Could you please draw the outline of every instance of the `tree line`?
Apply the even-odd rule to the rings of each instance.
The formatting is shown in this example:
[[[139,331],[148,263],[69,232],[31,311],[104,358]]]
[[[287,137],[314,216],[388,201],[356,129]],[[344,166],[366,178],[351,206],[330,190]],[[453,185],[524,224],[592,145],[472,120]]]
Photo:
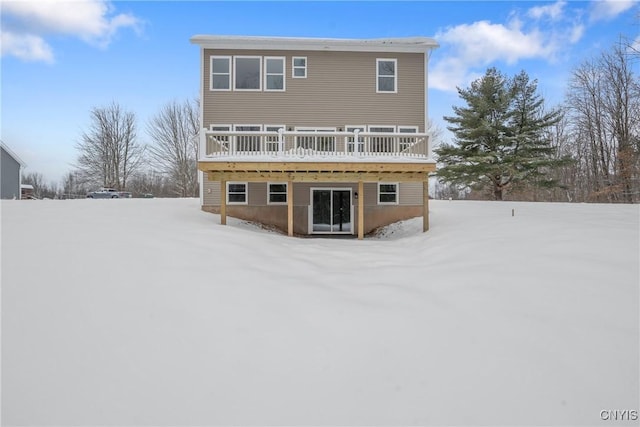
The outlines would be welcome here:
[[[169,101],[146,123],[146,133],[151,144],[140,143],[138,122],[135,113],[127,110],[117,103],[91,109],[89,127],[82,134],[76,145],[78,156],[73,170],[66,174],[60,186],[45,183],[42,174],[32,172],[23,176],[23,183],[33,185],[36,197],[65,198],[84,197],[88,191],[101,187],[107,187],[140,195],[150,194],[161,197],[197,197],[199,189],[198,185],[197,161],[200,125],[199,120],[199,105],[197,100]]]
[[[640,83],[637,71],[640,55],[630,44],[620,43],[575,67],[572,71],[563,103],[555,108],[547,107],[542,96],[538,93],[536,80],[530,80],[525,71],[509,78],[495,68],[491,68],[467,88],[457,88],[465,106],[453,108],[454,115],[444,118],[454,136],[453,143],[440,145],[435,151],[439,165],[437,173],[436,197],[459,198],[596,202],[640,202]]]

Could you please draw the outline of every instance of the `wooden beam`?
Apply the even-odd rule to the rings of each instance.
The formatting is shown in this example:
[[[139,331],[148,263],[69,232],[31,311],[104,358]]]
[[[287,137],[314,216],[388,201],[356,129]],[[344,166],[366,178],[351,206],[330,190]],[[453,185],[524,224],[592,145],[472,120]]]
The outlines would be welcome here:
[[[358,240],[362,240],[364,236],[364,185],[363,181],[358,181]]]
[[[383,172],[435,172],[436,164],[431,162],[417,160],[413,162],[386,162],[382,161],[368,162],[351,162],[347,161],[337,162],[286,162],[236,161],[238,162],[220,161],[202,161],[198,162],[198,168],[203,171],[225,171],[229,172],[234,171],[253,171],[276,172]]]
[[[220,202],[220,217],[221,223],[222,225],[226,225],[226,199],[227,195],[226,188],[226,181],[224,180],[220,180],[220,193],[221,197]]]
[[[288,232],[288,236],[293,236],[294,228],[294,214],[293,205],[294,207],[293,200],[293,182],[288,180],[287,185],[287,214]]]
[[[209,179],[214,181],[229,180],[264,182],[272,181],[277,182],[313,182],[317,183],[328,182],[356,182],[360,181],[369,182],[423,182],[427,177],[427,172],[399,172],[395,173],[391,172],[273,172],[251,171],[208,171]]]
[[[429,231],[429,183],[426,179],[423,183],[423,232]]]

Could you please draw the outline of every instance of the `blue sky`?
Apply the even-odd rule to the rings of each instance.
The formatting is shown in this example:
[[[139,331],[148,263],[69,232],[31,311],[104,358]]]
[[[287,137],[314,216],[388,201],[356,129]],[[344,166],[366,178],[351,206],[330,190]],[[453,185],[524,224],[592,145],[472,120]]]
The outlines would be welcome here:
[[[466,86],[492,65],[511,76],[523,69],[539,81],[539,90],[551,105],[561,102],[571,68],[610,46],[622,35],[640,44],[640,4],[638,0],[525,2],[521,1],[323,2],[222,2],[73,0],[65,2],[54,0],[22,1],[2,1],[1,124],[0,135],[3,141],[27,163],[26,172],[40,172],[50,181],[59,182],[64,174],[72,169],[77,154],[74,146],[88,127],[90,109],[116,102],[137,115],[139,141],[150,142],[145,130],[147,121],[168,101],[197,97],[199,90],[198,47],[189,43],[189,38],[196,34],[364,38],[419,36],[433,37],[442,45],[430,58],[429,116],[442,127],[446,126],[442,116],[451,114],[451,106],[460,104],[455,87]]]

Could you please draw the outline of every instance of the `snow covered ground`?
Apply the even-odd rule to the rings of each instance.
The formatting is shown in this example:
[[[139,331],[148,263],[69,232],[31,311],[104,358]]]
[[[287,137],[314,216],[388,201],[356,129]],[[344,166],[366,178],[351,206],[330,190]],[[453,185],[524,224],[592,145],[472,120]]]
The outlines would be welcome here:
[[[420,234],[421,218],[392,225],[376,238],[363,239],[289,238],[231,219],[229,226],[219,226],[219,216],[199,211],[198,200],[126,199],[120,200],[2,201],[2,423],[10,425],[614,425],[601,419],[601,410],[639,410],[639,206],[615,205],[432,201],[431,232]]]

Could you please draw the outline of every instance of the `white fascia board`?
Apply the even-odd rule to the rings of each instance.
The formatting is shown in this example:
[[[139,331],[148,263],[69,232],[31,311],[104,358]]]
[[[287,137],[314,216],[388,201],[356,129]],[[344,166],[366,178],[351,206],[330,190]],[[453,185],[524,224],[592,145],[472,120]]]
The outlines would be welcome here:
[[[265,50],[339,51],[360,52],[392,52],[421,53],[439,47],[438,43],[433,39],[425,37],[392,38],[376,39],[332,39],[310,38],[267,37],[237,36],[195,35],[189,40],[193,44],[197,44],[203,48],[216,49],[242,49]]]
[[[0,146],[15,160],[19,163],[21,167],[26,168],[26,163],[14,152],[3,142],[0,141]]]

